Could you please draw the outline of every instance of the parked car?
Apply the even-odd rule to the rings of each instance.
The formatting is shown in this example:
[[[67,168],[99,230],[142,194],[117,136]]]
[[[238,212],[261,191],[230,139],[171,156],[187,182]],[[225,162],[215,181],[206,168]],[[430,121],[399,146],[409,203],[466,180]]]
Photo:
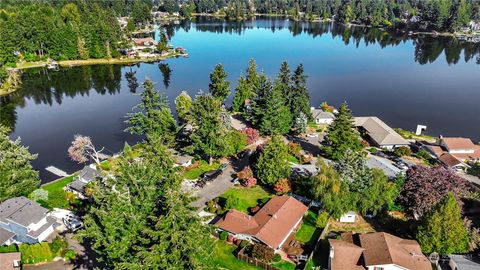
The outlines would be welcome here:
[[[75,218],[73,218],[65,217],[64,219],[63,217],[63,222],[67,228],[73,232],[74,232],[83,227],[83,222]]]
[[[211,170],[204,173],[203,178],[203,179],[212,180],[214,179],[222,173],[223,172],[219,169],[217,170]]]

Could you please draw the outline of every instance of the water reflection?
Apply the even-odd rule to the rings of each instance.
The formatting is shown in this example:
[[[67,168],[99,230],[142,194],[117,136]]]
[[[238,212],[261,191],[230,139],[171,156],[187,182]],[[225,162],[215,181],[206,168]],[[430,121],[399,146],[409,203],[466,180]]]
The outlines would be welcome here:
[[[438,59],[443,53],[448,64],[456,64],[461,58],[462,52],[464,61],[468,62],[472,60],[480,64],[480,44],[456,40],[456,38],[444,36],[434,37],[427,35],[409,35],[409,33],[396,31],[388,31],[383,29],[377,28],[358,26],[346,26],[341,24],[317,22],[300,22],[282,19],[260,19],[249,21],[233,22],[229,22],[209,17],[198,17],[194,22],[184,21],[179,24],[166,25],[166,30],[172,37],[177,30],[182,29],[187,32],[191,29],[193,24],[196,31],[205,32],[211,32],[221,34],[226,33],[240,35],[244,34],[246,30],[256,28],[269,29],[274,33],[281,30],[288,29],[292,36],[297,36],[301,34],[306,34],[315,38],[328,34],[333,38],[340,38],[345,45],[354,44],[358,47],[362,44],[367,46],[377,44],[382,48],[389,46],[397,46],[412,39],[416,51],[411,55],[417,63],[422,64],[432,63]]]

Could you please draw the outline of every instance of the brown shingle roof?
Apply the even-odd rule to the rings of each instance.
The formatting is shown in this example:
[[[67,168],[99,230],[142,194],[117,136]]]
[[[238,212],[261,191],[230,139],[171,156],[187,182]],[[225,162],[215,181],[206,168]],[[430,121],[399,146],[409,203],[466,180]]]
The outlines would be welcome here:
[[[303,217],[308,208],[302,203],[292,197],[286,196],[276,196],[269,201],[252,217],[236,210],[231,210],[216,224],[222,229],[237,234],[246,234],[254,236],[255,238],[275,249],[279,247],[284,239],[286,239],[299,220]]]
[[[475,146],[471,140],[467,138],[457,137],[450,137],[446,138],[442,138],[442,140],[443,144],[447,147],[449,151],[454,150],[464,150],[473,149],[476,147]]]
[[[331,258],[330,266],[330,270],[363,270],[367,268],[363,267],[361,261],[360,263],[362,252],[363,254],[364,249],[356,245],[343,240],[330,239],[329,243],[333,252],[333,258]]]
[[[448,167],[453,167],[460,164],[463,164],[463,162],[458,159],[458,158],[453,155],[449,153],[443,153],[439,158],[440,161]]]
[[[21,253],[19,252],[12,252],[10,253],[0,253],[0,269],[3,270],[16,270],[20,269],[18,267],[14,268],[14,261],[20,261],[21,259]]]

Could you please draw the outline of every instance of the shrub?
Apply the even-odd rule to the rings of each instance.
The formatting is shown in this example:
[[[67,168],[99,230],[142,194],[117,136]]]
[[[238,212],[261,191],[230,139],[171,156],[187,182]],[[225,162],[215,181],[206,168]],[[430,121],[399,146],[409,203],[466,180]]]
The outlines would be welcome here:
[[[241,171],[237,173],[237,177],[242,180],[244,180],[253,177],[253,171],[249,166],[245,166]]]
[[[256,142],[258,140],[259,136],[259,131],[253,128],[246,128],[242,130],[242,134],[243,133],[246,135],[247,139],[247,144],[249,145]]]
[[[0,246],[0,253],[4,253],[17,252],[18,250],[18,248],[16,244],[10,244],[12,245],[4,246]]]
[[[271,261],[274,257],[274,250],[267,246],[262,244],[257,243],[255,244],[254,245],[252,251],[252,257],[258,259],[262,261],[267,262]]]
[[[64,239],[60,237],[56,237],[52,243],[50,244],[50,248],[53,255],[56,256],[63,256],[68,247],[68,242]]]
[[[251,187],[256,185],[257,183],[257,179],[253,177],[251,177],[243,181],[243,185],[246,187]]]
[[[361,144],[363,148],[367,148],[371,146],[370,145],[368,142],[369,141],[363,140],[362,139]]]
[[[264,198],[263,198],[260,200],[261,204],[264,204],[268,202],[270,198],[266,197]]]
[[[374,154],[378,153],[378,149],[373,147],[371,148],[368,149],[368,150],[370,153]]]
[[[214,207],[208,207],[207,210],[208,208],[208,212],[212,213],[216,213],[217,209]]]
[[[219,236],[220,239],[224,241],[228,239],[227,238],[229,235],[229,233],[225,231],[222,231]]]
[[[40,201],[38,200],[47,201],[48,199],[48,191],[47,191],[43,189],[37,189],[32,192],[31,197],[34,201]]]
[[[240,246],[240,245],[242,241],[241,239],[236,239],[233,241],[236,246]]]
[[[281,260],[282,259],[280,254],[276,253],[273,258],[273,260],[272,258],[273,262],[280,262]]]
[[[234,236],[229,234],[227,237],[227,241],[231,243],[234,241]]]
[[[418,157],[423,159],[428,160],[431,158],[430,154],[426,151],[422,149],[423,150],[421,150],[415,155]]]
[[[244,248],[250,243],[248,241],[244,240],[241,241],[239,246],[241,247],[239,248]]]
[[[409,147],[405,146],[401,146],[394,149],[394,154],[399,157],[406,156],[410,156],[412,153],[411,149]]]
[[[256,207],[251,207],[249,211],[250,211],[251,214],[255,214],[260,208],[259,206],[254,206]]]
[[[286,178],[282,178],[284,179],[280,179],[274,186],[274,189],[277,194],[284,194],[292,191],[292,187],[291,182]]]
[[[327,211],[323,211],[318,215],[315,226],[318,228],[325,228],[326,225],[330,217],[329,213]]]
[[[25,264],[32,264],[51,261],[53,259],[53,255],[50,248],[49,244],[46,242],[41,242],[43,243],[38,243],[30,245],[26,244],[21,244],[19,249],[22,254],[22,263]]]
[[[74,250],[69,250],[66,252],[64,257],[68,260],[72,260],[76,258],[76,255]]]
[[[301,146],[297,143],[292,142],[288,143],[289,153],[289,154],[294,156],[298,158],[300,155],[300,153],[302,150]]]

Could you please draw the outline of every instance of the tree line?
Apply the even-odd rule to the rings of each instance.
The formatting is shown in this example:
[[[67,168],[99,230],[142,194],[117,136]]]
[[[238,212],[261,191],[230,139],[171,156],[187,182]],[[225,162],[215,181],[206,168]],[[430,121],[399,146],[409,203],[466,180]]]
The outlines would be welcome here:
[[[391,0],[387,1],[379,0],[322,0],[318,1],[308,0],[261,0],[250,1],[244,0],[192,0],[188,1],[182,0],[177,1],[167,0],[159,7],[169,12],[181,12],[194,11],[198,13],[216,13],[224,16],[228,19],[240,20],[252,17],[256,14],[281,15],[288,15],[295,19],[332,19],[346,23],[361,23],[376,26],[386,26],[405,27],[406,22],[414,22],[413,28],[441,31],[456,31],[462,26],[467,25],[470,21],[479,19],[479,1],[467,0],[427,0],[423,1],[407,0]]]

